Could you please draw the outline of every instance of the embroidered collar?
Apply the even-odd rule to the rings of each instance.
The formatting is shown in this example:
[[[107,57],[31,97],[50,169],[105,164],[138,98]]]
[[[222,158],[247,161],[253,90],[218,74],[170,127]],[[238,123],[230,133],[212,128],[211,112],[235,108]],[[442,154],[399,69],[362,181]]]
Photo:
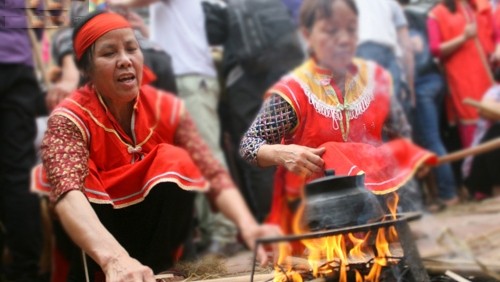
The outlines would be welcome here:
[[[296,80],[300,85],[308,99],[310,104],[314,106],[315,110],[320,114],[326,117],[332,118],[335,122],[343,119],[342,111],[348,111],[351,119],[355,119],[367,109],[374,97],[374,79],[375,64],[357,59],[353,59],[353,72],[346,78],[346,92],[345,99],[339,98],[338,94],[333,87],[334,83],[331,71],[320,67],[311,59],[293,73]]]

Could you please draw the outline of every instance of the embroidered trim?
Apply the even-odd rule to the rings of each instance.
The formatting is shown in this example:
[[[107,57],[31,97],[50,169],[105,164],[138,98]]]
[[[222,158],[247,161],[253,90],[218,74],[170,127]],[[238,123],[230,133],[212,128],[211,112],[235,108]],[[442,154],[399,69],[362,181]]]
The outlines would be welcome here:
[[[81,133],[85,143],[86,143],[88,147],[91,138],[89,130],[86,126],[84,122],[82,121],[78,115],[69,109],[61,107],[54,110],[53,115],[57,115],[62,116],[68,119],[76,125]]]
[[[334,106],[326,104],[325,102],[321,100],[311,91],[310,87],[295,76],[294,77],[295,81],[297,81],[308,98],[309,103],[315,108],[316,112],[326,117],[331,118],[334,124],[334,129],[338,130],[339,126],[338,122],[343,120],[342,111],[347,111],[346,114],[348,114],[350,119],[356,119],[365,112],[373,100],[374,96],[375,84],[374,82],[375,64],[367,62],[367,84],[362,93],[357,100],[347,105],[339,104]],[[352,79],[359,79],[357,76]]]

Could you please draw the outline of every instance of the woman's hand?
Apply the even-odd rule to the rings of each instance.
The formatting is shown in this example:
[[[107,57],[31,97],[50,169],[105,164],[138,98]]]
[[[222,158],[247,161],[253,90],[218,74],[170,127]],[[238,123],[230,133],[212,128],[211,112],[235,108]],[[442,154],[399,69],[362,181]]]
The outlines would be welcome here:
[[[427,176],[431,170],[431,167],[429,165],[425,165],[420,166],[417,171],[416,173],[416,177],[419,179],[421,179]]]
[[[477,34],[477,24],[474,22],[470,23],[468,23],[464,29],[463,35],[466,40],[467,40],[471,38],[476,36]]]
[[[47,95],[45,100],[47,108],[49,112],[53,110],[58,104],[72,93],[77,87],[72,81],[62,81],[50,86],[48,90]]]
[[[252,250],[254,250],[256,246],[256,240],[259,238],[272,237],[276,237],[283,236],[283,233],[279,227],[275,225],[267,224],[258,225],[256,224],[250,224],[241,228],[241,234],[247,246]],[[257,251],[257,258],[260,262],[263,267],[270,261],[262,245],[259,245]],[[277,248],[273,248],[274,250],[275,256],[277,259]]]
[[[115,258],[110,259],[102,268],[106,276],[106,282],[156,282],[153,271],[148,267],[143,265],[135,259],[127,255],[122,255]]]
[[[277,161],[280,165],[284,166],[287,170],[295,174],[303,176],[307,178],[308,177],[314,174],[322,171],[324,166],[324,162],[321,157],[325,151],[325,148],[313,148],[297,145],[282,145],[277,151]]]

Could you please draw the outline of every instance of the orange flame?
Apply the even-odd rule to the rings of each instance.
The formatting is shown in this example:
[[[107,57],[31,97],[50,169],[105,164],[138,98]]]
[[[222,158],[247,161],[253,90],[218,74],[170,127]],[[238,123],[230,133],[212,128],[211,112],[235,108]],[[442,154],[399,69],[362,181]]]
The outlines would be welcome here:
[[[364,275],[355,268],[354,271],[356,282],[371,281],[379,281],[383,267],[389,264],[388,257],[391,257],[390,243],[399,241],[396,228],[392,226],[388,228],[379,228],[374,242],[372,232],[335,235],[312,239],[305,239],[300,241],[308,253],[307,260],[311,273],[315,278],[327,277],[335,271],[339,282],[347,282],[350,263],[363,264],[373,260],[373,264],[368,274]],[[302,282],[303,278],[297,270],[294,270],[292,264],[285,259],[292,254],[291,250],[286,248],[280,247],[280,254],[278,262],[281,267],[276,267],[275,282],[286,282],[291,281],[298,282]],[[303,216],[305,208],[303,203],[298,209],[294,217],[292,226],[294,234],[304,234],[309,232],[308,227],[304,225]],[[397,219],[397,206],[399,198],[396,192],[388,197],[387,206],[391,214],[391,219]],[[376,251],[376,255],[373,250],[373,243]]]

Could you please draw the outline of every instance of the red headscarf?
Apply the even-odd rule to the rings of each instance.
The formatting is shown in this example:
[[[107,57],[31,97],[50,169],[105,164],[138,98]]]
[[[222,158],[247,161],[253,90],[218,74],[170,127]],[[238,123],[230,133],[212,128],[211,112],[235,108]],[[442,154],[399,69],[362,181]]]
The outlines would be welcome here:
[[[76,35],[74,40],[73,45],[75,51],[76,59],[80,60],[86,50],[102,36],[110,31],[123,28],[132,28],[129,22],[121,15],[114,13],[101,13],[88,20],[81,28]],[[143,75],[142,84],[148,84],[156,79],[155,74],[147,67],[143,65]]]
[[[92,18],[86,22],[78,32],[78,33],[75,37],[73,44],[76,56],[78,60],[82,57],[85,52],[95,41],[108,32],[114,30],[124,28],[133,28],[130,24],[125,18],[118,14],[114,13],[101,13]]]

